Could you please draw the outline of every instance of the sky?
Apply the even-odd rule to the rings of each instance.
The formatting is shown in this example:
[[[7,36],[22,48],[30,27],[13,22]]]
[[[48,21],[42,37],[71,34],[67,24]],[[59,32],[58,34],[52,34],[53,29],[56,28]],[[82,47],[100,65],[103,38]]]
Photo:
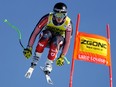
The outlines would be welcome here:
[[[110,38],[111,46],[111,53],[113,80],[113,87],[116,87],[116,70],[115,66],[116,66],[115,52],[116,46],[115,47],[116,41],[115,39],[116,35],[115,36],[116,29],[116,4],[115,6],[116,0],[41,0],[43,1],[37,0],[0,0],[0,87],[69,87],[70,72],[71,64],[67,65],[65,62],[64,66],[60,67],[56,66],[55,61],[53,64],[53,70],[51,74],[51,77],[54,83],[54,85],[50,85],[46,83],[46,81],[45,77],[43,73],[40,69],[39,66],[44,66],[45,62],[47,58],[48,50],[50,49],[45,49],[43,55],[34,71],[32,76],[31,79],[26,79],[24,76],[29,67],[32,60],[31,58],[27,60],[24,56],[23,54],[23,50],[20,45],[18,41],[19,37],[18,38],[18,33],[10,27],[5,23],[3,22],[5,18],[6,19],[15,26],[20,29],[22,36],[22,42],[25,47],[26,47],[31,33],[41,17],[46,14],[50,12],[52,12],[54,4],[58,2],[63,2],[67,5],[68,9],[68,15],[71,19],[73,23],[73,38],[72,36],[70,47],[68,52],[66,56],[71,63],[74,43],[74,37],[75,33],[76,25],[77,14],[80,13],[80,22],[79,31],[96,34],[98,34],[106,37],[106,24],[109,24],[110,26],[111,40]],[[75,65],[73,79],[73,87],[110,87],[109,84],[109,69],[107,66],[81,61],[75,61]],[[33,50],[33,54],[38,41],[38,37],[34,43]]]

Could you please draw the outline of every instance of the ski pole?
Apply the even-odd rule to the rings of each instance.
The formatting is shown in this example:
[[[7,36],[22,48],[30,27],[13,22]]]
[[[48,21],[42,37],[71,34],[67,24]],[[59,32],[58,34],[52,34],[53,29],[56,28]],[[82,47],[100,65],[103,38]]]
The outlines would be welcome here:
[[[22,48],[25,49],[21,41],[22,37],[20,30],[15,26],[10,23],[6,18],[4,21],[6,23],[13,29],[18,33],[19,37],[19,42]]]
[[[70,64],[70,62],[65,56],[64,58],[67,64]],[[59,52],[61,53],[60,49]]]
[[[70,65],[70,62],[65,56],[64,58],[68,65],[69,63]]]

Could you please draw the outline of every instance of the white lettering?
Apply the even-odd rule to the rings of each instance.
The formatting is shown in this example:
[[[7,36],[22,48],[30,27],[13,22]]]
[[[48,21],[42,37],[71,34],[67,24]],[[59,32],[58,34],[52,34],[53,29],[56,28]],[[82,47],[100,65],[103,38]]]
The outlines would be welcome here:
[[[37,43],[42,47],[44,47],[44,45],[40,43]]]
[[[90,56],[84,55],[79,54],[78,56],[79,60],[82,60],[90,62],[98,63],[102,64],[106,64],[106,60],[102,58],[98,58]]]
[[[52,52],[57,52],[57,50],[51,49]]]

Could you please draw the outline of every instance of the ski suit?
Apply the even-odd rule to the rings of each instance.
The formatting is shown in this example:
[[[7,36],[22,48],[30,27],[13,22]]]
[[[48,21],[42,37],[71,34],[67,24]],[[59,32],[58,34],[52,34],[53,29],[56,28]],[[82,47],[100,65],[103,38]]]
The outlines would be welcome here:
[[[28,46],[31,47],[33,47],[33,45],[38,34],[39,34],[39,40],[37,45],[36,48],[35,52],[38,53],[43,53],[45,47],[48,47],[49,48],[48,59],[54,61],[57,56],[57,54],[60,48],[62,47],[62,51],[61,54],[66,55],[67,52],[69,48],[71,36],[72,36],[72,23],[69,17],[67,16],[65,17],[63,22],[59,24],[56,21],[52,12],[48,14],[47,14],[41,18],[39,22],[37,24],[35,28],[32,33],[28,42]]]

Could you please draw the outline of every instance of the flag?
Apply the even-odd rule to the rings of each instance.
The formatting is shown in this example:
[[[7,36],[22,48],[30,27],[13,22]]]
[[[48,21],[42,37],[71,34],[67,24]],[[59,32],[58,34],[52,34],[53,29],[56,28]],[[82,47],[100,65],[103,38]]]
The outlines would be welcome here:
[[[72,82],[73,84],[73,78],[74,68],[75,60],[80,60],[90,62],[99,64],[103,64],[109,67],[109,73],[110,87],[113,87],[112,76],[112,63],[111,59],[110,46],[110,29],[109,24],[107,24],[106,29],[107,34],[107,38],[96,34],[91,34],[83,32],[79,32],[78,29],[79,31],[80,17],[80,12],[77,16],[76,30],[75,35],[74,42],[74,46],[72,58],[72,61],[70,73],[70,78],[69,87],[73,87],[72,84],[73,86]]]
[[[95,63],[100,64],[105,64],[106,66],[110,66],[110,52],[109,54],[110,50],[110,46],[107,38],[104,37],[99,35],[86,33],[84,32],[78,32],[78,33],[75,40],[76,40],[75,43],[76,47],[75,45],[74,54],[74,59],[77,60],[83,60],[83,61]]]

